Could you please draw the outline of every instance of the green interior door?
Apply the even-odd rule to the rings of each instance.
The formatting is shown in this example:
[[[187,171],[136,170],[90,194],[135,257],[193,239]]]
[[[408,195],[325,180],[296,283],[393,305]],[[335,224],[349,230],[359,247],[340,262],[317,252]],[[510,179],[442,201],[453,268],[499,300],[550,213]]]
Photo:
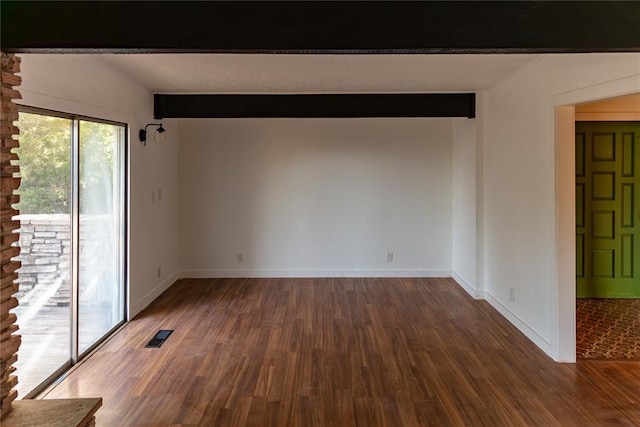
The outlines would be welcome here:
[[[621,298],[640,297],[640,169],[640,122],[576,122],[576,269],[578,297],[605,298]]]

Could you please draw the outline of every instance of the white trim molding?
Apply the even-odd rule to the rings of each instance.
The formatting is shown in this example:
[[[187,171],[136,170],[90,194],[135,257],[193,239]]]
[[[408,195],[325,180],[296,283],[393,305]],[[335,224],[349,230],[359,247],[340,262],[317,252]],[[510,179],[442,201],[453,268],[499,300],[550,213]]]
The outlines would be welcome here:
[[[575,112],[575,121],[640,121],[640,112]]]
[[[331,270],[327,269],[315,270],[294,270],[290,269],[278,270],[258,270],[249,269],[245,270],[182,270],[180,278],[319,278],[342,277],[365,277],[369,278],[380,277],[391,278],[395,277],[414,278],[432,278],[451,277],[452,273],[450,270],[397,269],[397,270],[384,269],[342,270]]]
[[[553,100],[555,106],[566,105],[570,105],[601,100],[629,94],[638,93],[640,90],[640,74],[591,86],[574,90],[568,92],[556,94]]]
[[[485,296],[486,301],[530,340],[550,357],[553,358],[551,343],[528,325],[515,314],[492,295],[486,291]]]
[[[469,284],[467,281],[454,271],[453,270],[451,276],[455,282],[473,298],[479,300],[485,299],[485,292],[478,290]]]
[[[144,296],[141,300],[134,304],[129,304],[129,313],[128,320],[130,321],[138,314],[170,287],[178,280],[181,278],[180,271],[176,271],[161,282],[153,289]]]

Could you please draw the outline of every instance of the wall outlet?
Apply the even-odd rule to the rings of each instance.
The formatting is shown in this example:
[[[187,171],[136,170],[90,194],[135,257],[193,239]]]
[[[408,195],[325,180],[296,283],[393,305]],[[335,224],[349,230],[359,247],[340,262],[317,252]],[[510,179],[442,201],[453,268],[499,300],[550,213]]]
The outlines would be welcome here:
[[[242,253],[237,253],[236,255],[236,259],[238,263],[243,263],[244,259],[244,254]]]
[[[157,276],[158,278],[161,277],[161,266],[158,266],[157,269]]]
[[[509,301],[513,303],[514,303],[516,299],[515,296],[515,289],[512,287],[510,287],[509,290]]]
[[[157,191],[158,197],[158,201],[162,200],[162,189],[158,189]]]
[[[392,252],[388,252],[387,254],[386,261],[389,263],[393,262],[394,253]]]

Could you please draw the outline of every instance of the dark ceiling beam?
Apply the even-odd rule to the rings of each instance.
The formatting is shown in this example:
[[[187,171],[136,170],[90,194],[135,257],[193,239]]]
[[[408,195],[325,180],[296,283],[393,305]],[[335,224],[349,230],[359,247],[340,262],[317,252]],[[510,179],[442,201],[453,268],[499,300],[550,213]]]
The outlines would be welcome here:
[[[344,2],[340,1],[228,2],[206,1],[20,1],[3,0],[0,4],[2,50],[6,52],[71,53],[158,53],[166,52],[249,53],[409,53],[520,53],[640,51],[640,2],[634,1],[421,1]]]
[[[154,94],[154,115],[156,119],[173,118],[343,118],[366,117],[456,117],[475,118],[475,93],[430,93],[428,94],[245,94],[192,95]]]

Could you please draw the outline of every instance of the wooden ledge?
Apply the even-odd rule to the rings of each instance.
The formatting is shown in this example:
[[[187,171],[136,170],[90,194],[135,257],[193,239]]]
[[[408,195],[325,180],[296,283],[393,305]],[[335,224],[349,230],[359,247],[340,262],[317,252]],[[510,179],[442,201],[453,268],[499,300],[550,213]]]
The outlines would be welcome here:
[[[102,398],[82,398],[78,399],[20,400],[12,402],[12,410],[2,422],[2,426],[7,427],[39,427],[43,426],[54,427],[85,427],[94,425],[94,416],[96,412],[102,405]]]

